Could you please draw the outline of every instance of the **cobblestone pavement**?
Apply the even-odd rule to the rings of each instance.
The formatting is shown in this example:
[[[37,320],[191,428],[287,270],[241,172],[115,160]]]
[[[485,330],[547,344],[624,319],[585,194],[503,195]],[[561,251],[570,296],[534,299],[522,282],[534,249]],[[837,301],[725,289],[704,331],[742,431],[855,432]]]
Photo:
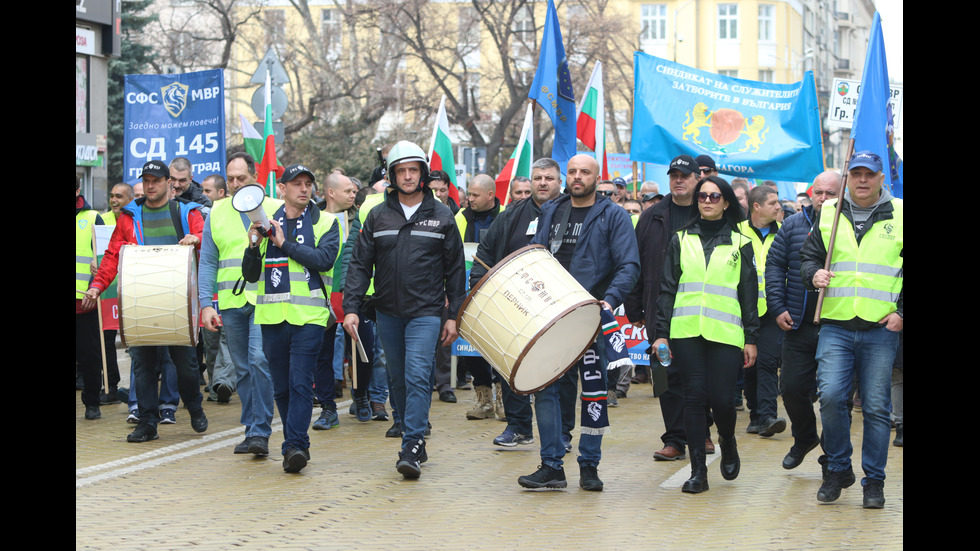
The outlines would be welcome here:
[[[566,457],[567,491],[527,491],[517,485],[517,477],[537,470],[538,444],[503,449],[490,443],[505,427],[496,420],[469,421],[464,418],[474,399],[474,391],[456,391],[460,403],[447,405],[434,397],[431,415],[433,430],[427,445],[429,459],[419,480],[409,482],[394,470],[400,440],[383,437],[391,423],[373,421],[362,423],[346,413],[350,395],[340,401],[341,427],[326,431],[310,431],[312,461],[300,474],[285,474],[280,463],[281,426],[277,416],[268,459],[231,453],[243,436],[237,394],[229,405],[205,404],[211,427],[205,434],[193,433],[186,409],[177,410],[177,425],[160,425],[160,440],[139,444],[127,443],[126,404],[102,407],[102,420],[88,421],[76,392],[76,549],[397,549],[627,549],[878,550],[903,548],[904,481],[902,448],[890,447],[883,510],[863,510],[860,483],[844,490],[838,502],[821,504],[815,496],[822,480],[815,450],[797,470],[783,470],[780,462],[793,441],[788,431],[768,439],[744,433],[749,413],[740,411],[737,435],[742,464],[738,480],[724,481],[718,469],[719,454],[709,456],[709,492],[697,495],[682,494],[679,487],[689,477],[688,461],[655,462],[651,455],[661,447],[662,417],[649,385],[636,386],[610,412],[612,434],[605,436],[599,475],[606,485],[603,493],[580,490],[574,452]],[[861,414],[854,413],[855,470],[860,480]],[[128,356],[119,351],[123,380],[128,381]]]

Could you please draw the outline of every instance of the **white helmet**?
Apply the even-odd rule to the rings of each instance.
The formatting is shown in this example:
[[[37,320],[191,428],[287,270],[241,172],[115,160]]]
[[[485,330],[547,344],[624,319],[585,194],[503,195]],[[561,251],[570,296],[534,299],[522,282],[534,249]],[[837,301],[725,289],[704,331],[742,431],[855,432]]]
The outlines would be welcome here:
[[[419,186],[413,193],[429,182],[429,168],[427,156],[419,146],[409,141],[399,141],[392,147],[387,156],[386,161],[387,163],[386,172],[390,180],[394,176],[393,167],[399,163],[416,161],[420,162],[421,168],[421,174]],[[397,182],[391,181],[392,185]],[[400,190],[396,184],[395,188]]]

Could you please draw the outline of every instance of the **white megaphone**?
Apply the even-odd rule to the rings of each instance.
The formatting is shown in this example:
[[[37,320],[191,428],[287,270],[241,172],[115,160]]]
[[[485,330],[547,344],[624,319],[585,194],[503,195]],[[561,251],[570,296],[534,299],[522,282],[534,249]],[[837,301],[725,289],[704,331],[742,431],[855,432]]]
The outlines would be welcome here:
[[[250,184],[240,188],[232,197],[232,204],[234,209],[247,215],[251,222],[259,224],[261,227],[260,233],[267,237],[271,224],[262,206],[262,203],[266,195],[262,186],[255,184]]]

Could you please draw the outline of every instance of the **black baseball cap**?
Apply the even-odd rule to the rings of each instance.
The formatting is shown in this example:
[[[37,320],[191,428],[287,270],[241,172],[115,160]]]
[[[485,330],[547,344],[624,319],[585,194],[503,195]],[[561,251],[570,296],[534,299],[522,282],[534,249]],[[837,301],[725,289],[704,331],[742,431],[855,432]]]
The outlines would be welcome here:
[[[301,174],[307,174],[313,183],[316,183],[315,177],[311,170],[303,165],[297,164],[286,167],[281,182],[285,183],[295,178]]]
[[[667,174],[676,169],[686,175],[701,171],[695,159],[688,155],[679,155],[672,160]]]
[[[169,168],[166,164],[156,161],[150,161],[145,163],[142,170],[141,175],[145,176],[146,175],[158,177],[162,177],[168,179],[170,178],[170,173]]]

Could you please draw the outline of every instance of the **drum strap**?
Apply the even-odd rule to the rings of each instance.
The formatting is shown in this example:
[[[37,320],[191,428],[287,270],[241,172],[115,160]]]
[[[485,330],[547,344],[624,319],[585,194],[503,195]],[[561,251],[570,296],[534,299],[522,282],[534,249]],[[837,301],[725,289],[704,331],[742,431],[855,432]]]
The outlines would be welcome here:
[[[571,203],[569,202],[560,216],[560,222],[556,233],[552,237],[550,243],[550,249],[552,254],[555,255],[561,247],[571,213]]]

